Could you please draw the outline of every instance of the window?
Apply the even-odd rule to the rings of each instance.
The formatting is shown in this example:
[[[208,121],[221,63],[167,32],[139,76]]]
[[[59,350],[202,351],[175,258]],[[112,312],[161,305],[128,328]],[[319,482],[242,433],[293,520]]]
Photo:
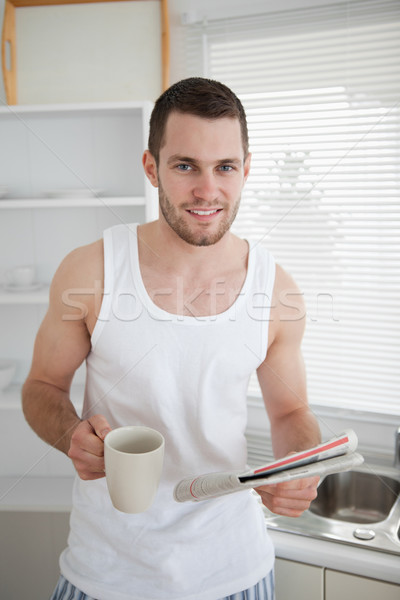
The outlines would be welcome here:
[[[252,172],[242,198],[242,205],[234,227],[237,234],[270,249],[279,263],[293,275],[304,294],[307,306],[307,325],[303,348],[307,367],[310,404],[315,404],[400,414],[400,108],[400,2],[363,0],[307,9],[284,11],[251,17],[217,20],[188,25],[186,29],[186,75],[203,75],[223,81],[239,95],[247,111],[252,155]],[[250,386],[250,395],[260,394],[255,377]]]

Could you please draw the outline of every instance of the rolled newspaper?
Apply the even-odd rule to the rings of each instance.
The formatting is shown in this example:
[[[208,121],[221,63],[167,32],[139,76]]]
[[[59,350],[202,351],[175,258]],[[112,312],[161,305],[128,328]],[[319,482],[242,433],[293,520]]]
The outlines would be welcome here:
[[[314,448],[288,456],[279,460],[246,472],[228,472],[204,474],[194,478],[187,478],[179,482],[174,489],[174,497],[177,502],[196,501],[217,497],[235,492],[258,487],[262,485],[270,485],[293,479],[309,477],[316,475],[322,476],[332,473],[349,470],[363,463],[364,459],[360,454],[353,452],[357,447],[358,442],[356,434],[351,430],[347,430],[342,434]]]

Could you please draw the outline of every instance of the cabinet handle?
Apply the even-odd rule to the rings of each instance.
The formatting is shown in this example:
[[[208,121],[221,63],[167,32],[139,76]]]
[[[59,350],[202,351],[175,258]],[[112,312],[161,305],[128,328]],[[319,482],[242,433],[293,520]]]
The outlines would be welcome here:
[[[169,87],[170,83],[170,33],[169,20],[168,7],[167,0],[161,0],[161,11],[162,33],[162,91],[164,91]]]
[[[6,0],[5,4],[3,25],[2,38],[2,65],[4,85],[7,103],[11,105],[17,104],[16,64],[16,47],[15,24],[15,8],[10,0]]]

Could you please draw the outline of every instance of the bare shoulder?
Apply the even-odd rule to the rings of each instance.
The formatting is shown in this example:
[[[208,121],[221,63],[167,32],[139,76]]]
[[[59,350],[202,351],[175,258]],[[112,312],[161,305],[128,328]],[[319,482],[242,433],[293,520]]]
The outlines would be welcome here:
[[[103,240],[99,240],[93,243],[78,248],[69,253],[63,260],[55,273],[50,289],[50,308],[63,311],[63,315],[69,315],[81,316],[84,321],[88,318],[93,322],[95,307],[98,303],[98,295],[103,293],[104,277]]]
[[[96,242],[77,248],[70,252],[63,260],[57,270],[52,283],[61,284],[65,282],[78,285],[89,284],[97,279],[103,280],[104,275],[103,240],[97,240]]]
[[[306,319],[306,310],[303,293],[298,286],[294,279],[287,271],[277,264],[273,294],[273,300],[271,310],[271,321],[273,336],[274,338],[288,335],[294,338],[301,338],[304,332]]]

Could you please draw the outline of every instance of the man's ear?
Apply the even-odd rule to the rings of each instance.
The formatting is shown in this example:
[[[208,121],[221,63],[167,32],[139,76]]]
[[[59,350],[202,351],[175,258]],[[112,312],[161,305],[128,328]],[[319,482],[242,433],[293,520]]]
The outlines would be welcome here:
[[[245,183],[247,179],[250,171],[251,159],[252,156],[251,153],[248,153],[246,158],[244,162],[244,181]]]
[[[149,150],[145,150],[142,160],[143,167],[146,175],[149,180],[154,187],[158,187],[158,180],[157,167],[155,159]]]

